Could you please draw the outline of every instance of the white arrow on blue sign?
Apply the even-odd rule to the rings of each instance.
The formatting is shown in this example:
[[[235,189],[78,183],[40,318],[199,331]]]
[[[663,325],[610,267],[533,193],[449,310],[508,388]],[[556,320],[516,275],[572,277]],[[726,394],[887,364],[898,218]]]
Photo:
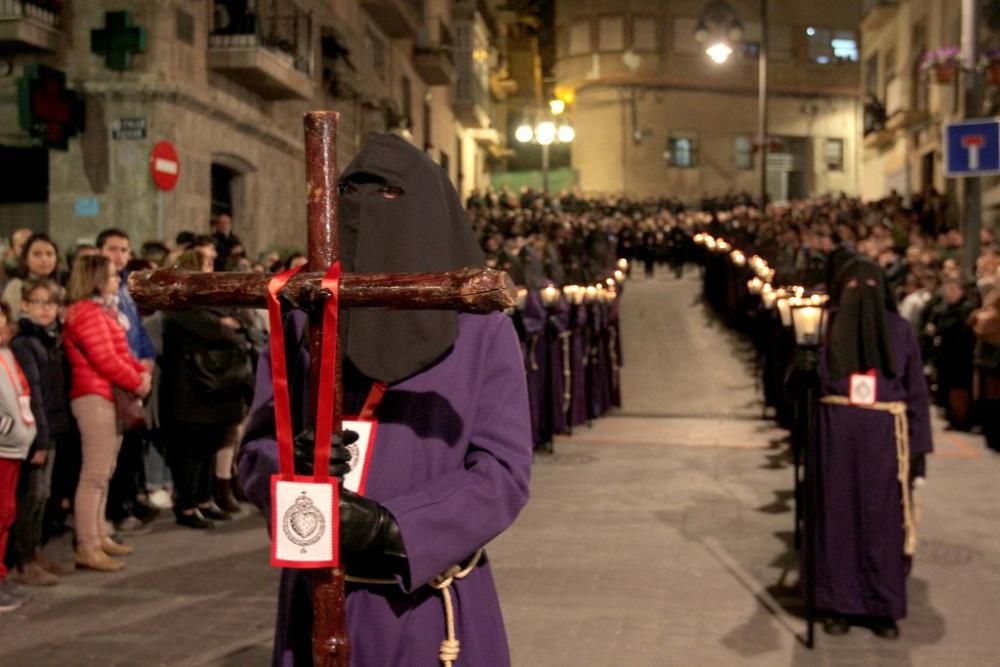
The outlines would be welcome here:
[[[991,175],[1000,174],[1000,118],[984,118],[947,123],[944,128],[945,175],[950,177]]]

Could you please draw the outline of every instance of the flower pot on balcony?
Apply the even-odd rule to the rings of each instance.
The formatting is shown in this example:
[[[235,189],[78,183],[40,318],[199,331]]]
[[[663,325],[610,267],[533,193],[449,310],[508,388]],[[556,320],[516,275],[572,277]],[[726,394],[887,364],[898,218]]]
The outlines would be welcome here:
[[[932,69],[937,84],[946,85],[954,83],[958,69],[957,63],[953,62],[935,64]]]

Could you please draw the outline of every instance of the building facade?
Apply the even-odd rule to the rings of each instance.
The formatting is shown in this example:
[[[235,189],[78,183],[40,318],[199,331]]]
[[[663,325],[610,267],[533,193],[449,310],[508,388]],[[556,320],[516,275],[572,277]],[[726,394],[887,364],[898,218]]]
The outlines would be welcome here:
[[[862,195],[870,199],[882,197],[894,191],[906,199],[933,188],[955,202],[963,200],[964,180],[945,177],[942,136],[943,124],[970,116],[996,116],[1000,109],[997,84],[991,83],[987,71],[945,67],[941,73],[924,65],[927,54],[957,50],[961,42],[961,3],[950,0],[910,0],[906,1],[866,0],[861,26],[862,42],[861,70],[866,103],[864,135]],[[984,8],[994,7],[980,18],[978,39],[981,53],[994,53],[997,46],[998,12],[995,3],[987,3]],[[984,177],[982,186],[983,210],[987,219],[995,219],[1000,208],[1000,178]],[[968,110],[964,87],[968,77],[974,77],[973,85],[980,87],[982,108]],[[953,223],[957,221],[959,209],[952,206]]]
[[[740,34],[725,34],[734,54],[723,64],[712,63],[695,33],[713,3],[708,0],[596,0],[586,3],[556,0],[556,94],[569,102],[577,137],[572,146],[572,163],[584,191],[624,192],[639,195],[675,195],[688,201],[733,190],[760,191],[757,140],[758,55],[762,32],[760,0],[733,0],[726,4],[741,26]],[[859,192],[861,117],[858,35],[861,1],[802,0],[795,2],[771,2],[768,17],[768,194],[778,200],[832,191]]]
[[[302,113],[331,108],[341,112],[337,159],[342,169],[372,132],[396,131],[427,151],[465,192],[485,182],[486,150],[499,137],[490,135],[490,99],[476,101],[485,112],[478,116],[466,114],[462,105],[475,53],[467,31],[489,8],[459,0],[257,0],[163,0],[135,3],[114,0],[1,0],[0,9],[0,234],[22,226],[48,231],[64,248],[91,239],[102,227],[119,226],[138,240],[172,238],[181,230],[207,231],[211,215],[225,212],[233,215],[236,230],[251,252],[304,246],[306,226]],[[155,186],[150,170],[151,150],[161,140],[172,143],[180,159],[177,187],[165,193]],[[73,128],[79,131],[60,142],[45,135],[52,127]],[[475,39],[488,42],[493,34],[487,31]]]

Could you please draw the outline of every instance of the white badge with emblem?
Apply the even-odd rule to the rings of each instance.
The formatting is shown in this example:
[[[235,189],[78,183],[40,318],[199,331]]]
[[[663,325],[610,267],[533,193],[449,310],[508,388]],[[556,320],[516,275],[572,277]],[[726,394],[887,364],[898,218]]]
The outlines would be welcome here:
[[[344,419],[343,428],[357,433],[359,437],[356,442],[348,446],[351,455],[350,470],[343,477],[343,484],[344,488],[364,496],[369,464],[377,429],[377,422],[372,420],[352,420]]]
[[[873,372],[867,373],[855,373],[850,375],[850,385],[849,400],[851,404],[862,406],[871,406],[875,404],[877,399],[877,380]]]
[[[317,483],[313,481],[284,480],[272,477],[272,515],[272,563],[283,567],[304,568],[335,566],[338,547],[336,543],[338,530],[330,529],[339,525],[337,487],[329,483]]]

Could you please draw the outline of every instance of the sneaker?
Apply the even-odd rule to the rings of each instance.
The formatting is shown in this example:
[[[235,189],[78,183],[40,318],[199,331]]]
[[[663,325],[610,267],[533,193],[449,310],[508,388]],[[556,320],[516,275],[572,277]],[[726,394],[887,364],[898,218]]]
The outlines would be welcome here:
[[[152,525],[146,523],[134,516],[129,516],[122,521],[115,524],[115,531],[129,536],[145,535],[153,531]]]
[[[29,594],[8,577],[1,582],[0,583],[0,593],[3,593],[12,597],[23,601],[28,599]]]
[[[171,495],[167,490],[161,488],[154,491],[149,494],[149,503],[154,506],[162,510],[167,509],[171,509],[173,506]]]
[[[17,610],[25,603],[24,599],[16,598],[0,589],[0,614]]]

